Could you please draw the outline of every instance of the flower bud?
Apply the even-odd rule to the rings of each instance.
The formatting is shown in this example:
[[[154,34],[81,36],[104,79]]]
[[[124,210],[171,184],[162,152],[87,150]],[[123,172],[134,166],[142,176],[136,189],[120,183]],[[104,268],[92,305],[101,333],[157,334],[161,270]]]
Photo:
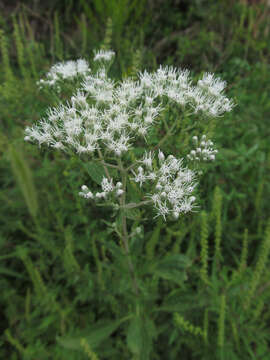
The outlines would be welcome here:
[[[81,187],[82,191],[87,191],[88,189],[88,187],[86,185],[82,185]]]
[[[119,189],[122,187],[122,183],[121,182],[117,182],[116,184],[116,188]]]
[[[137,227],[135,230],[136,234],[140,234],[142,230],[141,227]]]
[[[90,190],[86,195],[86,197],[92,199],[94,197],[92,192]]]
[[[163,153],[163,151],[162,153],[159,149],[158,158],[161,163],[164,161],[165,157]]]
[[[121,196],[124,192],[124,190],[120,189],[119,188],[116,192],[117,197],[118,196]]]

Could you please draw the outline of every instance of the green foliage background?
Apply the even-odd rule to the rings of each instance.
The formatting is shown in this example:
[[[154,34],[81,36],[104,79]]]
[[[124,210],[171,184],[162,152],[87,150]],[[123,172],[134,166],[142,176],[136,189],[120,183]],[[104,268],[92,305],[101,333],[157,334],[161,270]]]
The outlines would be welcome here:
[[[269,327],[270,315],[269,259],[270,241],[270,129],[270,83],[269,60],[270,48],[269,21],[270,9],[264,1],[210,0],[173,1],[129,0],[60,1],[10,2],[0,8],[0,35],[1,57],[0,88],[0,291],[0,359],[79,359],[188,359],[268,360],[270,343]],[[55,101],[52,95],[38,92],[36,81],[57,61],[84,57],[91,59],[93,48],[110,47],[116,51],[116,60],[111,73],[117,78],[135,76],[138,70],[155,70],[160,64],[187,67],[197,76],[204,71],[213,71],[228,82],[227,95],[235,99],[237,107],[229,114],[208,126],[219,151],[216,162],[208,165],[199,185],[200,211],[171,223],[158,220],[144,221],[144,213],[128,213],[130,220],[135,219],[134,228],[143,223],[145,232],[130,237],[131,253],[142,295],[139,299],[133,295],[125,259],[108,224],[112,224],[111,211],[90,205],[77,195],[80,184],[89,182],[89,171],[78,159],[27,144],[22,140],[25,126],[35,123]],[[189,146],[190,134],[185,133],[164,143],[164,151],[183,154]],[[155,143],[154,131],[149,141]],[[172,120],[177,115],[172,111]]]

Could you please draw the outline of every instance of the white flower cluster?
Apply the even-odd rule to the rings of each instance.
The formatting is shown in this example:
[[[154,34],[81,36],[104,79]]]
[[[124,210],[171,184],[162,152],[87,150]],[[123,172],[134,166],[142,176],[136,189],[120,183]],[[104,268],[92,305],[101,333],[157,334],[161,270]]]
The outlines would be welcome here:
[[[224,90],[226,83],[213,74],[209,73],[204,74],[202,79],[197,82],[197,86],[193,86],[189,76],[189,71],[176,69],[172,67],[161,67],[154,73],[150,74],[146,71],[140,74],[140,79],[143,86],[147,89],[153,89],[153,93],[157,96],[159,95],[165,96],[174,101],[182,106],[190,105],[194,110],[195,113],[202,113],[208,116],[213,117],[221,116],[223,113],[231,111],[234,105],[232,101],[227,98],[222,92]]]
[[[147,196],[153,201],[155,207],[158,212],[158,215],[162,215],[164,219],[171,214],[177,219],[181,213],[185,213],[190,211],[196,206],[194,205],[195,197],[191,195],[197,185],[194,183],[195,173],[189,169],[182,166],[183,159],[176,159],[173,155],[169,155],[166,159],[163,153],[159,150],[158,158],[159,162],[159,167],[157,170],[153,170],[153,163],[152,165],[153,156],[153,152],[146,153],[141,161],[140,161],[145,167],[139,166],[136,173],[132,171],[135,177],[132,179],[136,182],[140,183],[140,186],[147,181],[151,181],[154,185],[155,191]]]
[[[88,72],[89,74],[90,70],[89,65],[87,61],[83,59],[79,59],[76,61],[68,61],[60,63],[58,63],[52,66],[50,70],[46,75],[45,79],[40,79],[37,83],[41,89],[44,85],[53,86],[60,80],[71,78],[74,78],[78,76],[85,76]]]
[[[197,136],[193,136],[192,141],[193,139],[194,144],[196,147],[196,149],[191,150],[187,157],[190,160],[195,160],[199,161],[201,160],[205,161],[210,160],[215,160],[215,156],[218,151],[217,150],[212,148],[213,144],[213,142],[209,140],[206,140],[206,135],[203,135],[200,142],[199,143],[198,138]]]
[[[115,55],[115,53],[113,51],[109,50],[99,50],[94,52],[95,56],[94,57],[94,61],[103,61],[107,62],[111,60]]]
[[[55,64],[48,73],[45,80],[40,80],[39,85],[45,84],[59,86],[58,80],[75,78],[80,80],[79,85],[69,101],[48,110],[45,118],[41,119],[39,123],[25,129],[25,141],[36,141],[40,145],[45,144],[53,148],[65,150],[71,149],[79,154],[95,155],[96,150],[102,150],[102,154],[111,154],[119,157],[126,153],[132,145],[131,141],[139,137],[146,138],[150,128],[156,124],[163,109],[161,105],[164,99],[192,109],[194,113],[200,113],[210,116],[219,116],[226,112],[231,111],[234,105],[223,93],[226,83],[208,72],[194,86],[189,76],[189,71],[176,69],[172,67],[161,67],[155,72],[151,73],[145,72],[139,74],[138,80],[125,79],[121,82],[115,82],[109,78],[107,72],[109,63],[114,56],[114,52],[101,50],[94,53],[94,59],[98,68],[95,72],[91,71],[86,61],[82,59]],[[194,207],[195,197],[191,195],[195,187],[194,181],[195,172],[183,167],[182,161],[171,155],[166,158],[160,150],[158,156],[159,169],[155,169],[153,165],[154,153],[146,152],[143,158],[139,161],[141,165],[134,174],[134,180],[142,186],[146,181],[151,182],[155,189],[149,196],[159,214],[164,217],[172,215],[176,218],[183,212],[191,211]],[[94,195],[84,184],[79,195],[88,199],[106,199],[110,193],[119,196],[125,193],[121,183],[113,184],[113,180],[104,177],[101,184],[102,190]],[[187,158],[194,159],[213,160],[217,151],[212,149],[213,142],[207,141],[204,134],[199,145],[197,137],[193,138],[196,145],[196,150],[192,150]]]
[[[64,79],[82,75],[81,87],[71,98],[70,102],[48,110],[46,118],[41,120],[39,124],[26,128],[25,141],[37,141],[39,145],[46,144],[51,147],[64,150],[71,147],[79,154],[83,153],[92,154],[102,146],[119,157],[131,147],[130,140],[139,136],[145,138],[151,126],[153,126],[163,109],[159,104],[163,96],[183,106],[190,105],[196,112],[200,110],[212,116],[231,110],[233,104],[220,93],[225,84],[218,79],[214,79],[214,75],[207,74],[196,87],[192,86],[188,70],[183,71],[169,67],[161,67],[155,72],[151,74],[147,72],[141,73],[138,81],[126,79],[118,83],[113,82],[107,75],[106,69],[99,60],[109,60],[115,54],[111,51],[100,51],[95,53],[95,58],[99,65],[97,72],[92,74],[85,60],[71,61],[54,65],[47,75],[48,80],[44,80],[52,85],[60,78]],[[211,88],[216,88],[214,93]]]
[[[124,191],[122,188],[122,183],[118,181],[116,185],[114,185],[112,179],[110,179],[110,180],[105,177],[103,177],[101,185],[102,189],[102,192],[98,192],[94,195],[89,189],[86,185],[82,185],[81,190],[83,191],[79,192],[79,195],[87,199],[101,199],[101,198],[105,199],[109,196],[108,195],[113,193],[117,196],[123,195]]]

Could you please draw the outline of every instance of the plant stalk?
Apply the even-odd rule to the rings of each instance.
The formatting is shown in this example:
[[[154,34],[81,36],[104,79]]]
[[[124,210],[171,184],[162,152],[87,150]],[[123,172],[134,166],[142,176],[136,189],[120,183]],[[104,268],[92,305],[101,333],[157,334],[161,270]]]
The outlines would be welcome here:
[[[122,209],[121,209],[122,231],[122,240],[123,242],[125,255],[127,256],[128,265],[133,285],[133,289],[136,296],[139,296],[139,289],[136,278],[134,267],[130,257],[129,247],[128,240],[127,224],[125,212],[125,204],[126,176],[126,172],[124,168],[123,167],[121,160],[119,158],[118,164],[119,162],[119,166],[122,176],[122,183],[124,191],[125,192],[121,195],[120,202]]]

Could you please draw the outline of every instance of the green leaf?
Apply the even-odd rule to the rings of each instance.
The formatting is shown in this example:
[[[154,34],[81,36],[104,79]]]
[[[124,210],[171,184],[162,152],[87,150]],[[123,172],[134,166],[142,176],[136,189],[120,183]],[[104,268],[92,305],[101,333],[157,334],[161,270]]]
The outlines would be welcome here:
[[[153,259],[155,251],[155,248],[158,242],[160,237],[160,233],[163,226],[163,223],[161,218],[160,217],[155,228],[150,238],[147,242],[146,247],[146,255],[148,260]]]
[[[135,202],[136,203],[140,202],[142,198],[142,194],[138,187],[134,181],[128,180],[127,183],[127,192],[129,197],[129,201],[131,202]]]
[[[155,326],[152,320],[146,316],[136,316],[131,319],[128,329],[127,336],[127,343],[128,347],[132,353],[138,357],[138,359],[142,359],[145,360],[150,359],[150,355],[152,348],[152,344],[153,338],[155,338],[157,334]]]
[[[0,267],[0,274],[6,275],[19,278],[24,279],[26,279],[24,278],[26,277],[21,274],[12,270]]]
[[[185,292],[181,289],[176,289],[171,291],[169,295],[164,299],[162,305],[153,309],[153,312],[177,312],[190,311],[194,311],[191,309],[199,309],[208,306],[209,298],[205,297],[200,293],[194,294],[195,293],[190,294]]]
[[[13,172],[16,180],[23,194],[28,209],[31,216],[35,218],[37,214],[38,209],[38,205],[37,194],[34,183],[32,178],[32,174],[25,157],[23,154],[21,149],[16,149],[11,145],[9,145],[9,155],[11,162]]]
[[[105,171],[103,165],[92,161],[86,164],[83,164],[84,167],[89,175],[92,179],[94,181],[98,184],[100,185],[104,176],[106,177]]]
[[[139,210],[139,209],[134,208],[136,209],[126,209],[125,212],[127,218],[133,220],[139,220],[141,215],[140,211]]]
[[[50,325],[56,320],[56,316],[55,315],[52,315],[48,316],[43,319],[38,327],[39,330],[46,329],[48,329],[49,325]]]
[[[87,329],[72,337],[64,337],[66,338],[55,337],[58,343],[65,348],[69,349],[78,350],[82,350],[80,342],[81,338],[85,338],[90,347],[94,349],[98,347],[100,343],[110,336],[120,325],[123,322],[129,319],[131,317],[129,316],[116,321],[105,320],[101,320]]]
[[[186,268],[190,266],[191,265],[191,261],[187,256],[180,254],[171,254],[173,255],[169,255],[153,264],[151,269],[150,270],[153,274],[167,280],[170,280],[175,282],[178,284],[186,280],[187,277],[185,272]]]
[[[141,323],[140,318],[136,316],[131,320],[128,328],[127,337],[127,343],[128,347],[133,354],[139,355],[140,351],[142,347],[143,341],[141,334],[142,334],[141,329]]]

